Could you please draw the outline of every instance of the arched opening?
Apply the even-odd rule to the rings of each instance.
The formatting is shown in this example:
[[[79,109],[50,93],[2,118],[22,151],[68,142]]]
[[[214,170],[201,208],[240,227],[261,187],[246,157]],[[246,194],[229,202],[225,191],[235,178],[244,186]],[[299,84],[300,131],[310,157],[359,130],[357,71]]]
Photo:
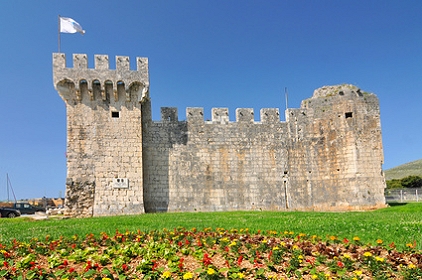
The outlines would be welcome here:
[[[88,84],[86,80],[84,79],[83,79],[79,81],[79,92],[80,98],[81,100],[82,96],[87,96],[88,94]]]
[[[123,81],[118,81],[117,84],[117,92],[118,98],[126,97],[125,98],[127,99],[126,95],[125,84]],[[129,99],[130,101],[130,96]]]
[[[101,88],[101,84],[99,80],[96,79],[92,81],[92,87],[93,95],[95,99],[102,99]]]
[[[113,82],[109,80],[105,81],[105,86],[104,84],[105,92],[105,98],[106,100],[110,100],[110,96],[113,96]]]

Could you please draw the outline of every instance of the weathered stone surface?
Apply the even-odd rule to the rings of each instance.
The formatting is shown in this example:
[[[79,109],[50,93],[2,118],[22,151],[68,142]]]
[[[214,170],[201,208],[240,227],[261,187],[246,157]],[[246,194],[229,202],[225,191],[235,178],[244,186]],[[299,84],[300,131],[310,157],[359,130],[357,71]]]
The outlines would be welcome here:
[[[301,108],[285,110],[286,121],[281,123],[278,109],[260,109],[260,121],[254,121],[254,109],[242,108],[236,110],[236,121],[230,122],[228,108],[213,108],[211,121],[204,121],[203,108],[187,108],[185,121],[178,121],[177,108],[161,108],[161,121],[152,121],[149,93],[148,67],[146,58],[137,58],[137,70],[130,70],[128,57],[117,57],[116,70],[109,70],[107,56],[95,56],[95,69],[88,69],[86,55],[74,55],[74,68],[66,68],[64,54],[54,54],[54,84],[67,106],[68,142],[68,175],[66,195],[66,207],[68,215],[76,216],[129,214],[164,211],[197,211],[262,210],[351,210],[380,208],[385,205],[383,193],[385,186],[382,170],[383,156],[378,98],[374,95],[366,93],[352,85],[327,86],[316,90],[312,97],[302,102]]]

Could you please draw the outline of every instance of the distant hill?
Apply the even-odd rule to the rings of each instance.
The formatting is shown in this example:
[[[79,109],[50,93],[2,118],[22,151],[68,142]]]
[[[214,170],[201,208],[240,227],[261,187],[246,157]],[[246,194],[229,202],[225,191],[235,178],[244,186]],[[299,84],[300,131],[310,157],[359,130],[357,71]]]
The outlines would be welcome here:
[[[386,180],[396,179],[400,179],[409,176],[413,175],[422,177],[422,159],[418,160],[401,165],[398,166],[384,171]]]

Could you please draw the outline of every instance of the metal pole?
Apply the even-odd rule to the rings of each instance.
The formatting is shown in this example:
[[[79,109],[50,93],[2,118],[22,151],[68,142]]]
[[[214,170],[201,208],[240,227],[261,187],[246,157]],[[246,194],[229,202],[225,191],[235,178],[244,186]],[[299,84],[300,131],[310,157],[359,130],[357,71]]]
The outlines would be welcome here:
[[[61,42],[60,33],[60,15],[58,15],[58,53],[60,53],[60,42],[61,44],[60,40]]]

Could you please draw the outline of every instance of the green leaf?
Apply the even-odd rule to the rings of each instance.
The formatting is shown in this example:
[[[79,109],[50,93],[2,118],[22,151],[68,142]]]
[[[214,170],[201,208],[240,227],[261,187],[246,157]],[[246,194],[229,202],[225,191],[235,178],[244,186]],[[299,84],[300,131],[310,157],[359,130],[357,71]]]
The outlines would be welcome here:
[[[263,275],[265,272],[266,271],[262,268],[259,268],[256,273],[258,275]]]
[[[101,270],[101,273],[108,277],[109,278],[113,279],[112,273],[106,268],[105,268]]]
[[[92,269],[88,270],[86,273],[85,272],[83,276],[85,277],[89,277],[93,276],[96,272],[96,270]]]
[[[65,272],[64,270],[58,270],[53,274],[58,277],[59,276],[63,275]]]
[[[225,267],[221,268],[218,270],[220,273],[224,273],[229,271],[229,269],[230,268]]]

